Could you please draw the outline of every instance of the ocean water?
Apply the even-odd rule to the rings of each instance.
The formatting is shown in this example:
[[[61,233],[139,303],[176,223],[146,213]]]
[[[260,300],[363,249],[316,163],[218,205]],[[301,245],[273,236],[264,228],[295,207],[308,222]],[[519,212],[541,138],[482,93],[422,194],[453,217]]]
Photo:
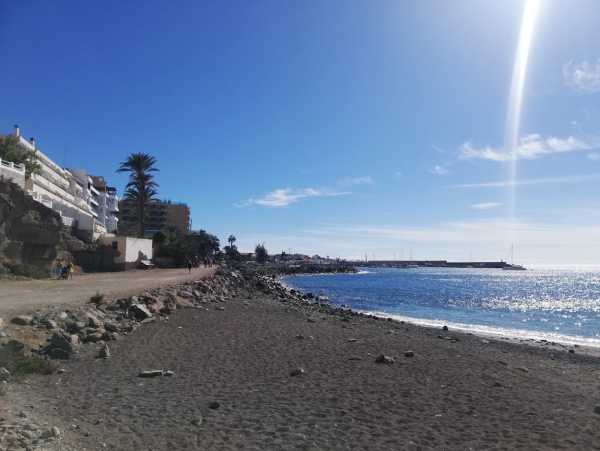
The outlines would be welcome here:
[[[505,335],[600,346],[600,269],[532,269],[525,271],[508,271],[492,269],[457,269],[435,268],[387,269],[363,268],[356,274],[306,275],[286,277],[282,280],[288,286],[328,297],[333,305],[429,325],[446,325],[490,335]]]

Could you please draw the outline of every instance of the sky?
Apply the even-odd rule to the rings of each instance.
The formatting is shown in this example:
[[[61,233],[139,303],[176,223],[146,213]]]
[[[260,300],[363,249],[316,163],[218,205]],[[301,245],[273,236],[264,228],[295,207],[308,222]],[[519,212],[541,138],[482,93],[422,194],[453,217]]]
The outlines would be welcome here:
[[[270,253],[288,251],[348,258],[482,260],[509,259],[513,243],[517,264],[600,264],[600,5],[594,0],[542,0],[532,39],[524,91],[518,148],[511,154],[504,145],[509,93],[524,4],[524,0],[404,1],[369,0],[285,1],[114,1],[92,2],[0,0],[0,133],[9,133],[17,123],[26,137],[34,136],[41,150],[65,168],[82,168],[104,177],[121,191],[127,178],[114,172],[130,152],[147,152],[158,158],[160,197],[190,204],[193,228],[216,233],[223,241],[233,233],[242,251],[264,242]],[[516,179],[510,179],[510,167],[516,158]],[[513,188],[516,202],[513,214],[509,205]]]

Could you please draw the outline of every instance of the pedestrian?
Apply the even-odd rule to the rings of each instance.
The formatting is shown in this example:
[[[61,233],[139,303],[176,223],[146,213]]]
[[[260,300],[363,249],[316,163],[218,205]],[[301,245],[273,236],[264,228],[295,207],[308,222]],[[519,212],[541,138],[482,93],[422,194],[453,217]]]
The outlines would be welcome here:
[[[188,272],[191,273],[192,265],[192,263],[191,259],[188,259],[187,262]]]
[[[55,273],[57,279],[61,279],[63,276],[63,264],[61,260],[58,260],[56,264]]]
[[[68,268],[67,278],[72,279],[74,271],[74,265],[71,261],[70,263],[69,261]]]

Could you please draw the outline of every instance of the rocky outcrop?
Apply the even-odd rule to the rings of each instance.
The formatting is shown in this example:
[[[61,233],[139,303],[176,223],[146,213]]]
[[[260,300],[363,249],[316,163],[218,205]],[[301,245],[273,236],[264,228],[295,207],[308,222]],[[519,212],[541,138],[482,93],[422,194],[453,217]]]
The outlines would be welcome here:
[[[70,259],[69,249],[81,247],[82,243],[64,230],[59,214],[34,200],[17,185],[0,179],[0,276],[10,274],[21,275],[29,277],[45,277],[49,275],[54,262],[57,258]]]

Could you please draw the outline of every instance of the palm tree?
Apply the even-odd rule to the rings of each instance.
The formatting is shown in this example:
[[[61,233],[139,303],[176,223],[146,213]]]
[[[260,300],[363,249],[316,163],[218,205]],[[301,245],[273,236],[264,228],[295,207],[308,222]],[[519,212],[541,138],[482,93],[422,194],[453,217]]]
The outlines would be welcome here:
[[[228,241],[231,248],[233,248],[234,244],[236,240],[236,237],[234,235],[230,235],[227,240]]]
[[[127,161],[122,162],[117,172],[129,172],[129,181],[125,188],[124,198],[135,203],[137,208],[138,228],[138,237],[144,237],[144,213],[145,207],[157,194],[158,185],[154,180],[152,173],[159,170],[155,167],[156,162],[156,158],[146,153],[134,153],[128,156]]]

